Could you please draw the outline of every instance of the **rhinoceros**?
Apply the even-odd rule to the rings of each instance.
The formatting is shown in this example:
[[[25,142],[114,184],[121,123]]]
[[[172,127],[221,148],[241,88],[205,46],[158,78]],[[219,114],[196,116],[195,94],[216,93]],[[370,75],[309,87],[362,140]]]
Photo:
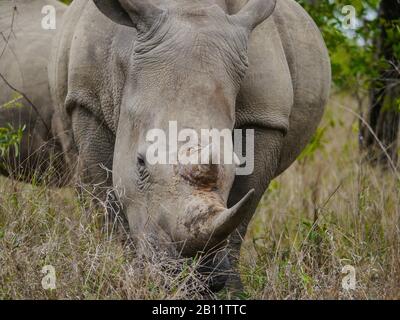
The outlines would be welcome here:
[[[137,242],[144,238],[158,248],[167,248],[186,258],[209,253],[211,266],[220,265],[225,270],[235,270],[242,241],[249,223],[270,182],[293,163],[312,137],[321,119],[329,94],[331,75],[329,55],[320,32],[308,14],[293,0],[74,0],[64,14],[65,7],[52,1],[34,0],[35,5],[51,3],[64,18],[58,24],[51,51],[45,44],[39,56],[29,52],[27,40],[21,36],[21,51],[25,56],[21,68],[27,67],[25,76],[33,79],[46,68],[42,57],[48,57],[48,79],[42,83],[36,83],[29,94],[41,115],[42,121],[35,115],[36,126],[29,126],[24,135],[34,142],[32,147],[21,146],[24,159],[45,144],[62,160],[58,168],[69,175],[62,174],[58,185],[81,183],[98,187],[102,190],[113,190],[128,222],[131,235]],[[254,148],[252,173],[237,176],[236,163],[215,163],[211,161],[195,165],[180,163],[149,163],[146,156],[149,145],[145,135],[154,128],[168,132],[170,121],[175,121],[181,130],[189,129],[198,133],[204,129],[253,130]],[[17,122],[13,112],[1,110],[0,125]],[[234,286],[240,286],[240,277],[233,273],[229,278],[224,276],[219,288],[228,280]],[[9,55],[1,60],[2,67],[9,65],[14,56],[8,51]],[[32,105],[24,99],[26,113],[34,114]],[[49,32],[40,31],[41,41],[50,36]],[[14,63],[8,74],[19,73]],[[21,166],[29,172],[20,161],[16,161],[16,167]],[[199,144],[199,151],[207,147]]]
[[[48,75],[48,66],[52,42],[57,30],[43,28],[42,21],[46,21],[46,16],[42,12],[47,13],[48,5],[54,10],[56,20],[60,21],[67,6],[53,0],[35,0],[27,1],[23,0],[9,1],[0,1],[0,127],[7,127],[12,126],[14,130],[25,127],[24,135],[17,155],[13,154],[6,168],[0,164],[0,174],[10,175],[24,181],[32,181],[34,173],[44,174],[49,163],[49,158],[53,149],[61,150],[55,139],[52,139],[51,126],[51,120],[54,113],[54,109],[50,94]],[[0,153],[0,163],[4,164],[5,160]]]

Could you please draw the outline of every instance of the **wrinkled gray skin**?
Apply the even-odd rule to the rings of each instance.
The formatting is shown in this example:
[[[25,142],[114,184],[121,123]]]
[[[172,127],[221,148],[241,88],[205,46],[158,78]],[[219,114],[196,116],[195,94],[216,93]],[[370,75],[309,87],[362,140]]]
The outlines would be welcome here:
[[[242,240],[256,208],[270,181],[290,166],[311,138],[321,118],[329,93],[331,73],[329,59],[324,42],[315,24],[302,8],[292,0],[271,0],[246,1],[242,0],[154,0],[152,5],[143,0],[100,1],[75,0],[66,13],[54,44],[49,69],[49,79],[54,108],[49,125],[63,152],[65,165],[73,174],[67,183],[82,182],[101,188],[115,187],[134,238],[148,240],[159,248],[172,248],[191,258],[200,252],[221,250],[209,259],[208,266],[226,270],[235,268]],[[199,132],[201,128],[232,129],[255,129],[255,146],[254,173],[248,176],[235,176],[235,167],[231,165],[188,167],[180,165],[148,165],[144,156],[148,145],[145,140],[146,133],[153,128],[168,129],[168,121],[177,121],[179,129],[192,128]],[[228,280],[232,286],[240,287],[240,278],[234,274]],[[216,290],[224,285],[226,277],[219,277],[213,285]]]

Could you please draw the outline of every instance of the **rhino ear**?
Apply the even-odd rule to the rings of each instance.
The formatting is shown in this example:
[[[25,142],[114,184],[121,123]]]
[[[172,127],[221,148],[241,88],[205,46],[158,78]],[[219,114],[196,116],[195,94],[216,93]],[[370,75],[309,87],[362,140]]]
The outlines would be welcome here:
[[[277,0],[249,0],[245,6],[236,14],[232,16],[233,19],[243,26],[251,31],[261,23],[267,19],[275,10]]]
[[[132,27],[144,32],[149,29],[157,18],[162,12],[162,10],[150,3],[149,0],[93,0],[94,3],[99,10],[106,16],[116,23],[127,26]]]

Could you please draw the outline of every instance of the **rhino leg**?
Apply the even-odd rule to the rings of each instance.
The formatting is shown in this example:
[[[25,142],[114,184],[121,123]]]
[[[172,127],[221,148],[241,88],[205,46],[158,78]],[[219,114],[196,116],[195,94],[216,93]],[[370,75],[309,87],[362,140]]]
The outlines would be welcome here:
[[[62,177],[62,160],[59,154],[59,147],[57,143],[51,136],[48,130],[49,124],[44,124],[33,109],[21,103],[16,106],[3,106],[0,110],[0,127],[5,128],[11,126],[13,132],[24,127],[22,138],[18,146],[18,151],[12,145],[3,157],[0,156],[0,173],[4,175],[20,181],[40,183],[58,184]]]
[[[79,180],[75,182],[82,188],[91,193],[101,201],[105,201],[107,193],[112,186],[112,176],[111,171],[112,167],[115,138],[111,131],[89,111],[82,107],[73,109],[72,118],[72,124],[73,138],[77,155],[74,171]],[[91,189],[88,191],[89,185]]]
[[[244,209],[246,212],[246,218],[235,232],[231,234],[228,243],[228,248],[230,264],[233,270],[233,272],[227,282],[227,287],[232,291],[242,291],[243,287],[238,270],[238,264],[240,256],[240,249],[249,224],[256,210],[257,206],[265,192],[271,180],[275,177],[275,173],[278,167],[284,135],[281,131],[268,129],[254,128],[255,132],[254,147],[255,145],[254,156],[254,170],[252,174],[247,176],[237,176],[234,183],[229,199],[229,205],[235,203],[245,195],[248,190],[255,189],[255,193],[250,203]],[[241,128],[244,129],[252,129],[250,128]]]
[[[67,160],[71,167],[71,161],[75,160],[75,168],[70,168],[75,177],[73,181],[76,185],[78,193],[81,197],[89,194],[95,199],[94,204],[107,210],[108,217],[105,222],[105,228],[107,228],[107,223],[111,223],[114,228],[116,218],[123,230],[130,230],[125,216],[121,214],[122,212],[119,203],[112,189],[112,169],[115,139],[113,133],[87,109],[78,106],[72,113],[71,122],[73,142],[74,146],[69,148]]]

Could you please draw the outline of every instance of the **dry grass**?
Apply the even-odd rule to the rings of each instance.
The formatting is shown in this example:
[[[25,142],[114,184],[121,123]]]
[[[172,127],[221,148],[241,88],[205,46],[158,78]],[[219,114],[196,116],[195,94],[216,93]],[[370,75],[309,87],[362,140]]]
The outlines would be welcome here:
[[[348,98],[337,97],[332,100],[324,118],[321,128],[326,131],[317,151],[292,167],[272,184],[258,208],[258,212],[251,226],[247,239],[245,252],[252,252],[242,259],[244,277],[247,283],[247,297],[265,299],[277,298],[292,299],[331,299],[346,298],[369,299],[400,299],[400,240],[399,181],[393,171],[383,171],[372,167],[363,161],[358,148],[358,119],[342,107],[356,109]],[[356,271],[356,289],[348,291],[342,289],[342,268],[346,265],[352,265]]]
[[[161,252],[156,252],[149,247],[146,256],[134,256],[135,249],[122,225],[117,221],[109,221],[103,210],[93,206],[91,201],[79,200],[72,190],[51,190],[45,187],[35,187],[18,184],[8,180],[2,180],[0,190],[1,195],[0,216],[0,299],[163,299],[167,298],[176,299],[201,298],[201,293],[205,290],[196,271],[196,263],[185,265],[186,260],[173,260]],[[45,265],[52,265],[56,271],[56,290],[43,290],[41,282],[44,275],[40,272]]]
[[[272,183],[259,208],[246,239],[241,261],[242,275],[246,288],[242,298],[269,299],[281,298],[321,299],[332,298],[391,299],[400,298],[400,246],[399,181],[394,173],[373,168],[364,163],[358,149],[358,120],[338,105],[354,108],[348,98],[335,98],[331,102],[322,125],[325,133],[316,151],[309,154]],[[132,246],[122,231],[110,222],[106,222],[102,211],[93,209],[90,204],[78,200],[73,190],[52,190],[45,187],[23,185],[0,177],[0,298],[113,299],[200,298],[201,284],[192,264],[185,265],[185,261],[173,261],[159,253],[151,252],[145,257],[134,257]],[[41,287],[43,265],[53,265],[57,273],[57,290],[48,291]],[[356,290],[342,290],[342,268],[351,264],[356,270]],[[219,298],[231,297],[229,293],[221,292]],[[178,263],[182,271],[177,274],[173,272]]]

